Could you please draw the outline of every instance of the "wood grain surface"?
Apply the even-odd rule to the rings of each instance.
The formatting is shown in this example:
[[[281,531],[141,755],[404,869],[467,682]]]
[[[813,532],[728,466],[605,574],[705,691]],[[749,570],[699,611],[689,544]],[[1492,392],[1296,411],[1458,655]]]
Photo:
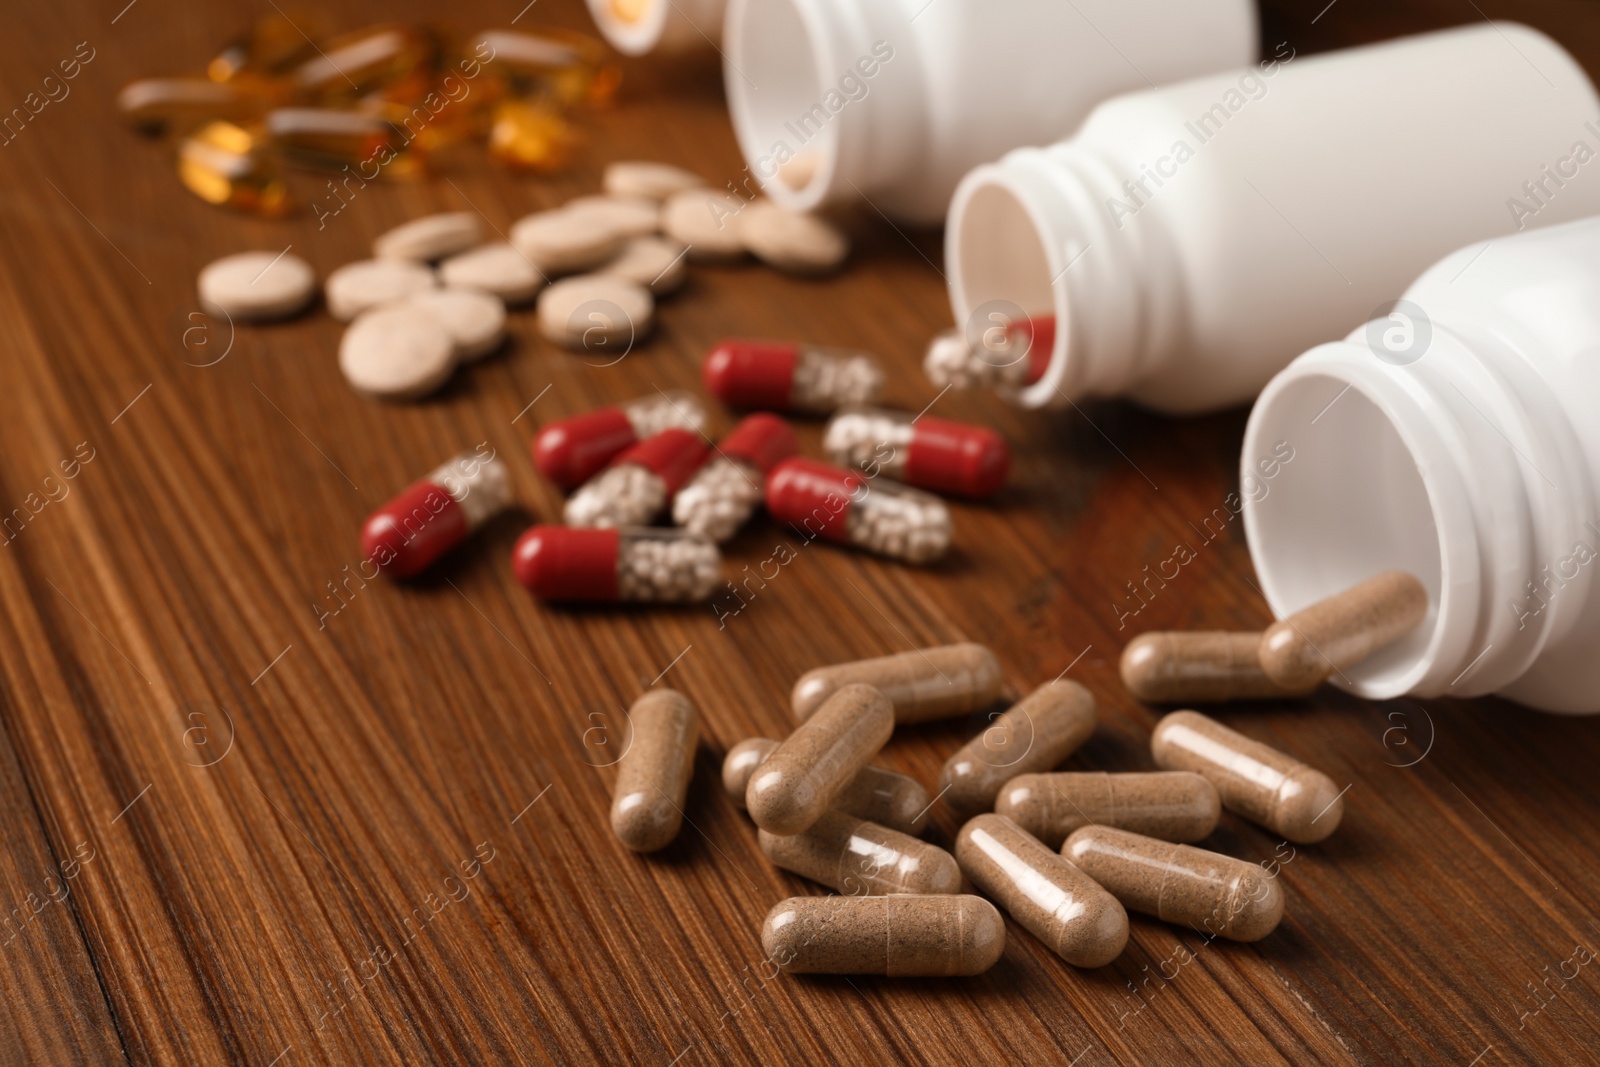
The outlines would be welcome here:
[[[1276,868],[1289,905],[1282,928],[1257,945],[1206,944],[1194,934],[1137,916],[1123,957],[1093,973],[1069,968],[1013,923],[1003,962],[979,978],[943,981],[774,977],[757,932],[772,903],[818,889],[772,868],[716,782],[721,753],[741,738],[786,732],[788,686],[815,665],[968,638],[996,649],[1012,696],[1065,672],[1098,695],[1101,725],[1069,769],[1147,769],[1155,710],[1131,700],[1115,676],[1121,646],[1142,629],[1264,625],[1239,522],[1230,522],[1134,617],[1126,591],[1234,493],[1243,411],[1177,422],[1115,402],[1031,415],[976,396],[938,397],[939,414],[996,424],[1015,443],[1016,476],[992,506],[955,506],[957,548],[939,567],[911,569],[796,538],[763,520],[730,545],[727,574],[743,590],[739,613],[545,609],[511,580],[508,550],[524,525],[559,515],[560,496],[533,473],[525,446],[541,422],[664,387],[697,388],[701,354],[723,335],[787,336],[878,351],[892,369],[891,401],[917,410],[936,398],[917,368],[923,344],[948,318],[937,233],[901,233],[864,202],[845,212],[858,252],[841,277],[809,283],[753,266],[694,270],[690,287],[661,306],[657,335],[613,367],[594,367],[537,339],[529,313],[514,315],[512,345],[421,405],[381,404],[352,394],[334,365],[340,326],[320,310],[283,325],[188,335],[197,268],[225,252],[291,247],[326,275],[395,223],[434,210],[479,210],[493,227],[594,188],[606,161],[648,157],[689,165],[721,183],[741,176],[714,63],[630,63],[619,106],[588,118],[575,166],[551,180],[516,179],[472,154],[434,181],[370,186],[320,230],[310,214],[270,223],[210,209],[180,188],[162,148],[121,128],[113,98],[132,77],[194,68],[267,5],[191,0],[12,1],[0,13],[0,111],[17,104],[84,41],[94,54],[70,89],[0,150],[0,511],[26,510],[0,548],[0,1063],[893,1063],[1600,1063],[1600,918],[1600,723],[1547,717],[1494,701],[1365,703],[1326,689],[1300,704],[1221,708],[1224,721],[1313,762],[1348,787],[1345,825],[1325,844],[1294,849],[1229,816],[1211,846]],[[358,524],[375,505],[452,453],[483,441],[508,460],[522,509],[492,523],[427,580],[404,587],[356,578]],[[683,834],[665,853],[641,859],[611,838],[606,819],[623,707],[654,683],[681,688],[702,710],[704,733]],[[1262,33],[1305,52],[1497,15],[1545,28],[1600,74],[1600,5],[1570,2],[1273,0]],[[327,6],[341,28],[383,18],[505,26],[522,1],[340,3]],[[900,731],[883,760],[929,784],[974,726],[958,722]],[[523,20],[583,25],[579,3],[543,0]],[[931,838],[949,846],[958,824],[940,804]],[[795,557],[763,580],[759,567],[782,543]]]

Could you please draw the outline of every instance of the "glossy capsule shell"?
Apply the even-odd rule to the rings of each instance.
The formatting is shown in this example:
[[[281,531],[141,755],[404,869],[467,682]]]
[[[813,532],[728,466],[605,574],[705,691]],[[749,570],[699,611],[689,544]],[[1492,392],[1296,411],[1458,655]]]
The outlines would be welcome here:
[[[1104,826],[1078,828],[1066,841],[1062,854],[1102,885],[1128,909],[1154,916],[1164,921],[1189,926],[1205,935],[1244,942],[1260,940],[1278,926],[1284,911],[1284,895],[1276,879],[1259,865],[1217,853]]]
[[[1086,825],[1106,825],[1169,841],[1186,842],[1200,841],[1216,830],[1222,806],[1216,789],[1204,776],[1190,772],[1063,772],[1019,775],[1005,783],[996,799],[995,812],[1009,818],[1049,847],[1056,848],[1075,830]]]
[[[1416,628],[1427,615],[1429,603],[1426,589],[1415,576],[1401,571],[1385,572],[1305,608],[1272,625],[1262,634],[1257,655],[1264,673],[1280,685],[1292,687],[1315,685],[1337,670],[1353,667]]]
[[[381,115],[331,108],[293,108],[277,108],[266,115],[265,124],[272,141],[288,155],[305,162],[326,165],[374,161],[386,152],[398,154],[407,146],[402,131]]]
[[[513,548],[512,571],[518,582],[542,600],[562,602],[693,602],[707,599],[720,581],[720,556],[715,545],[705,539],[683,531],[655,528],[578,528],[538,524],[524,533]]]
[[[791,706],[797,721],[804,722],[840,687],[861,682],[878,689],[893,705],[896,724],[916,723],[964,715],[984,708],[999,697],[1001,682],[1000,665],[990,649],[975,643],[960,643],[816,668],[803,674],[791,691]]]
[[[917,835],[925,828],[931,804],[927,790],[913,778],[895,771],[869,764],[859,772],[834,799],[833,808],[906,834]],[[780,744],[776,741],[765,738],[750,738],[735,745],[727,752],[722,769],[722,782],[727,795],[739,809],[744,810],[748,783],[755,770]]]
[[[790,343],[731,340],[718,343],[708,354],[702,369],[704,383],[709,392],[730,406],[778,411],[788,411],[795,370],[799,357],[799,346]]]
[[[790,898],[773,907],[763,923],[761,939],[766,956],[786,974],[871,974],[898,977],[947,977],[976,975],[988,970],[1001,958],[1005,945],[1004,919],[990,902],[974,895],[880,896],[876,897],[827,896]]]
[[[802,536],[855,545],[887,557],[920,564],[934,562],[949,549],[952,522],[946,505],[936,496],[884,479],[872,479],[861,473],[799,456],[783,461],[768,474],[763,495],[770,515]]]
[[[181,139],[177,147],[177,172],[184,186],[205,201],[248,213],[271,217],[285,214],[290,208],[288,188],[273,155],[260,138],[242,126],[231,122],[213,121]]]
[[[718,443],[717,450],[721,455],[745,461],[764,474],[783,461],[799,453],[799,443],[793,429],[784,419],[766,412],[757,412],[743,418],[727,436]]]
[[[1008,337],[1013,343],[1024,343],[1028,345],[1026,355],[1027,369],[1024,379],[1024,384],[1031,385],[1042,379],[1052,360],[1055,346],[1057,321],[1054,315],[1032,316],[1021,322],[1013,324],[1007,331]]]
[[[162,77],[141,79],[129,83],[118,93],[117,106],[124,119],[141,132],[156,133],[172,128],[182,131],[215,120],[246,120],[258,117],[269,105],[270,97],[264,90],[219,83],[207,79],[190,77]]]
[[[488,135],[488,150],[491,157],[513,169],[537,172],[557,171],[567,164],[578,141],[577,133],[559,108],[542,101],[504,100],[495,105]]]
[[[650,471],[662,480],[669,501],[704,461],[710,450],[705,438],[699,432],[677,427],[669,427],[631,446],[616,456],[610,466],[636,465]]]
[[[1084,687],[1073,681],[1056,680],[1043,685],[985,725],[984,730],[945,762],[940,779],[940,793],[963,818],[992,809],[997,795],[1006,781],[1019,775],[1051,769],[1076,751],[1094,733],[1096,718],[1094,697]]]
[[[355,98],[377,89],[415,78],[429,66],[436,52],[436,45],[427,32],[417,27],[392,23],[372,25],[325,41],[291,74],[296,91],[306,99]]]
[[[677,493],[710,454],[705,440],[698,432],[671,426],[627,448],[569,498],[563,509],[564,522],[571,527],[609,527],[648,526],[673,500]]]
[[[1308,844],[1323,840],[1337,828],[1343,813],[1342,790],[1326,775],[1280,751],[1243,735],[1197,712],[1186,710],[1170,713],[1157,724],[1151,743],[1153,759],[1162,769],[1191,771],[1204,775],[1218,791],[1223,806],[1295,843]]]
[[[505,79],[514,93],[535,98],[550,96],[561,105],[585,104],[599,106],[610,102],[623,76],[604,43],[586,34],[546,26],[535,32],[500,29],[485,31],[468,41],[470,55],[487,58],[484,63],[494,76]]]
[[[551,422],[539,430],[532,447],[532,459],[539,472],[562,489],[571,489],[585,482],[620,453],[638,441],[670,426],[699,430],[706,419],[700,404],[692,395],[679,391],[668,392],[640,398],[627,404],[610,406]]]
[[[872,403],[881,388],[883,375],[875,360],[863,353],[778,341],[732,339],[719,342],[708,354],[701,370],[706,389],[724,403],[737,408],[824,414],[847,404]]]
[[[936,336],[925,353],[924,368],[929,380],[935,384],[965,389],[977,386],[1015,390],[1034,384],[1044,376],[1052,360],[1055,340],[1055,319],[1051,315],[1012,321],[1001,313],[991,312],[987,321],[970,322],[966,330],[949,329]]]
[[[1128,920],[1123,906],[1091,877],[1001,815],[982,814],[967,822],[957,838],[956,855],[962,872],[977,887],[1001,905],[1018,922],[1069,963],[1084,968],[1100,967],[1119,956],[1128,938]]]
[[[786,421],[768,413],[755,413],[744,418],[715,448],[715,456],[705,462],[673,501],[673,522],[719,542],[731,539],[763,503],[765,475],[771,468],[798,452],[798,440]]]
[[[1003,437],[989,428],[925,415],[880,409],[847,409],[834,416],[825,431],[823,448],[834,463],[883,475],[911,486],[942,494],[979,498],[990,496],[1004,484],[1011,465],[1011,452]]]
[[[1042,379],[1053,358],[1056,334],[1056,319],[1054,315],[1039,315],[1008,322],[999,337],[987,330],[980,336],[975,351],[977,357],[1008,371],[1005,377],[1017,386],[1032,385]]]
[[[457,456],[413,484],[375,511],[363,524],[361,535],[362,554],[389,577],[404,579],[417,575],[506,506],[510,499],[509,476],[502,461],[473,452]]]
[[[852,684],[838,690],[754,771],[746,791],[746,807],[758,827],[777,834],[798,834],[817,821],[838,796],[889,739],[894,727],[894,714],[888,700],[872,686]]]
[[[779,835],[759,830],[759,845],[764,855],[777,866],[810,879],[846,895],[952,894],[960,891],[961,875],[954,857],[941,848],[905,834],[837,810],[829,810],[801,834]]]
[[[621,407],[607,407],[546,425],[536,436],[533,447],[533,457],[536,468],[559,487],[566,489],[580,485],[606,466],[615,456],[639,440],[626,413]]]
[[[518,581],[541,599],[554,601],[595,602],[616,601],[619,597],[617,574],[621,542],[620,532],[615,529],[582,529],[542,525],[530,528],[519,539],[513,551],[513,572]]]
[[[1142,633],[1125,647],[1120,663],[1120,673],[1125,686],[1134,697],[1147,703],[1208,703],[1244,699],[1288,699],[1307,695],[1316,682],[1294,689],[1279,685],[1265,674],[1257,657],[1262,635],[1258,632],[1200,631]]]
[[[669,688],[646,692],[629,707],[630,743],[619,762],[610,815],[611,830],[626,847],[638,852],[650,852],[664,847],[674,840],[681,827],[685,799],[692,775],[699,730],[697,710],[685,696]]]

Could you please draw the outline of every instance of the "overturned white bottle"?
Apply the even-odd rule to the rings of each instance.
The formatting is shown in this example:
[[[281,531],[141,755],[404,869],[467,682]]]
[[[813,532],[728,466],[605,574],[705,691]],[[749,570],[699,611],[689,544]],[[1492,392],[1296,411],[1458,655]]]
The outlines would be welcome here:
[[[946,233],[946,267],[955,319],[975,342],[997,321],[1023,317],[1048,322],[1049,356],[1005,353],[1019,364],[1019,377],[999,388],[1023,407],[1061,406],[1086,396],[1125,396],[1175,414],[1246,402],[1298,352],[1361,323],[1439,257],[1467,243],[1600,212],[1600,164],[1557,175],[1579,141],[1600,144],[1600,98],[1576,61],[1545,35],[1516,24],[1496,22],[1306,58],[1284,49],[1255,67],[1105,101],[1072,139],[1047,148],[1020,149],[967,175],[954,196]]]
[[[620,52],[635,56],[648,53],[675,54],[714,50],[720,37],[727,0],[587,0],[589,10],[597,27],[608,42]]]
[[[1257,55],[1257,18],[1248,0],[820,0],[729,0],[723,38],[725,84],[734,127],[750,173],[782,207],[808,211],[832,200],[868,198],[881,212],[913,223],[936,223],[944,217],[951,193],[965,171],[1020,145],[1044,143],[1072,132],[1096,103],[1118,92],[1240,66]]]
[[[1244,523],[1260,586],[1279,617],[1387,569],[1405,569],[1421,579],[1429,591],[1429,614],[1415,632],[1330,681],[1367,698],[1500,695],[1537,708],[1568,713],[1600,713],[1600,400],[1600,217],[1466,247],[1433,265],[1393,307],[1343,340],[1310,349],[1270,382],[1251,413],[1242,453],[1248,481],[1263,491],[1245,493]],[[1600,140],[1590,136],[1584,151],[1551,164],[1566,182],[1600,182],[1600,163],[1593,163]],[[1257,461],[1287,443],[1293,454],[1268,483],[1255,475]]]

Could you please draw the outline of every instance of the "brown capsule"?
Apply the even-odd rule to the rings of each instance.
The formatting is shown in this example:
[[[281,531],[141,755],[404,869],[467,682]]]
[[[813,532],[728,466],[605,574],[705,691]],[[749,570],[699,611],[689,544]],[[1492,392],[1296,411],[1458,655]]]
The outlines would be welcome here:
[[[1388,571],[1311,605],[1270,626],[1262,635],[1257,656],[1267,677],[1286,687],[1308,687],[1324,680],[1331,672],[1354,666],[1417,627],[1428,613],[1428,593],[1415,576],[1401,571]]]
[[[869,685],[851,684],[838,690],[760,765],[750,779],[746,793],[746,807],[758,827],[779,834],[798,834],[817,820],[846,786],[890,738],[894,725],[893,709],[884,695]]]
[[[648,691],[630,706],[631,740],[619,763],[610,818],[613,832],[625,846],[644,853],[663,848],[676,837],[683,819],[683,807],[691,778],[698,735],[698,715],[690,700],[672,689]]]
[[[1206,703],[1245,699],[1295,698],[1307,694],[1316,683],[1292,689],[1277,684],[1264,674],[1257,656],[1262,634],[1256,632],[1200,631],[1151,632],[1139,636],[1127,645],[1120,660],[1120,673],[1125,686],[1134,697],[1148,703]]]
[[[1170,922],[1189,926],[1208,936],[1246,942],[1262,939],[1278,925],[1284,912],[1284,896],[1275,878],[1257,864],[1182,844],[1171,843],[1110,827],[1094,826],[1079,828],[1067,840],[1062,854],[1111,892],[1125,907]]]
[[[1128,938],[1128,920],[1123,906],[1094,880],[1005,817],[985,813],[966,822],[957,839],[956,854],[960,869],[978,888],[997,901],[1016,920],[1068,962],[1079,967],[1100,967],[1119,956]]]
[[[899,977],[922,976],[942,977],[979,975],[997,963],[1006,947],[1004,919],[990,902],[974,895],[881,896],[877,897],[798,897],[783,901],[770,910],[762,928],[762,945],[769,959],[786,973],[871,974]]]
[[[916,835],[925,828],[931,803],[928,794],[920,783],[906,775],[869,764],[851,780],[834,800],[833,808],[903,833]],[[756,769],[780,744],[776,741],[765,738],[751,738],[734,745],[725,756],[722,772],[724,789],[735,805],[743,811],[749,779]]]
[[[1187,710],[1170,713],[1159,722],[1152,737],[1152,754],[1157,765],[1168,770],[1185,770],[1203,774],[1216,787],[1224,807],[1296,843],[1309,844],[1323,840],[1337,828],[1343,813],[1342,792],[1327,775],[1265,744],[1250,739],[1197,712]]]
[[[1095,700],[1088,690],[1074,681],[1056,681],[1044,684],[995,719],[944,764],[940,780],[941,792],[957,813],[963,817],[992,809],[1001,785],[1017,775],[1049,770],[1065,759],[1091,737],[1095,727]]]
[[[1217,790],[1205,776],[1189,772],[1118,773],[1068,772],[1049,774],[1027,774],[1011,779],[1002,787],[995,805],[996,813],[1009,818],[1051,848],[1058,848],[1072,831],[1087,825],[1107,825],[1170,841],[1191,842],[1203,839],[1215,830],[1222,808]]]
[[[895,721],[900,724],[928,721],[966,714],[982,708],[998,698],[1001,681],[1000,667],[992,651],[976,643],[961,643],[817,668],[803,674],[792,689],[791,704],[797,720],[803,722],[835,691],[848,683],[866,683],[879,689],[893,703]]]
[[[847,895],[952,894],[960,891],[961,877],[955,858],[942,848],[834,809],[825,813],[803,833],[785,836],[759,830],[759,843],[764,854],[774,864]]]

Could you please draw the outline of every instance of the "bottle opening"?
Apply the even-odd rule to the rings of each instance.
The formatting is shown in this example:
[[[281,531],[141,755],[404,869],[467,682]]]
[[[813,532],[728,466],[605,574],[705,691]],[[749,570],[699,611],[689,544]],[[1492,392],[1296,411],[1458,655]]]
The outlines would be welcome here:
[[[952,203],[947,240],[947,261],[956,325],[978,356],[1002,369],[1000,376],[1030,406],[1040,406],[1054,396],[1063,376],[1057,352],[1064,352],[1068,331],[1057,303],[1051,257],[1041,236],[1045,230],[1023,193],[1002,174],[992,171],[963,182]],[[1031,339],[1031,343],[1016,344],[1018,335]],[[1029,323],[1049,328],[1027,328]]]
[[[1414,454],[1389,412],[1354,383],[1325,374],[1289,372],[1263,394],[1246,430],[1240,489],[1251,553],[1264,594],[1280,618],[1391,568],[1408,571],[1421,580],[1429,593],[1429,614],[1417,629],[1362,663],[1333,676],[1333,682],[1371,699],[1387,699],[1409,692],[1424,675],[1438,653],[1440,617],[1448,617],[1440,535],[1433,501]]]
[[[596,25],[609,43],[619,51],[628,55],[641,55],[651,52],[660,43],[671,5],[671,0],[588,0],[588,6]]]
[[[812,210],[823,202],[837,166],[839,117],[828,112],[822,101],[832,85],[823,67],[829,61],[822,31],[806,0],[734,0],[729,9],[723,45],[726,58],[724,79],[735,132],[750,173],[772,199],[790,210]]]

